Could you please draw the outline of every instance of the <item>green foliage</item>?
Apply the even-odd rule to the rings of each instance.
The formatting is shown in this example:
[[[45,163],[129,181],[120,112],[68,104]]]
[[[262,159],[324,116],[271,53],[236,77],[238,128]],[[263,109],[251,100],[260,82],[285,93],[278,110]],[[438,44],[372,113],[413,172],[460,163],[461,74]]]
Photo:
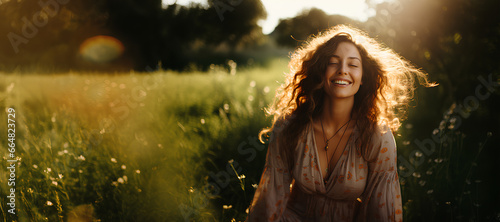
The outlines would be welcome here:
[[[193,220],[198,221],[218,221],[237,209],[244,212],[253,194],[251,184],[258,180],[261,170],[253,166],[262,164],[265,148],[258,152],[259,157],[251,164],[243,163],[247,155],[238,153],[238,144],[257,134],[259,129],[269,124],[262,108],[270,102],[286,64],[277,60],[268,68],[257,68],[239,71],[234,75],[219,71],[210,74],[193,72],[186,76],[171,72],[160,72],[148,74],[132,73],[113,76],[106,76],[91,74],[39,76],[35,75],[1,75],[4,81],[0,82],[0,110],[12,107],[16,110],[16,154],[18,158],[16,192],[16,210],[19,221],[67,221],[71,218],[76,219],[92,218],[104,221],[163,221],[167,218],[173,221]],[[217,197],[203,190],[209,179],[210,172],[225,170],[229,159],[241,162],[235,169],[251,177],[244,183],[231,175],[230,182]],[[7,170],[3,167],[0,171],[0,194],[4,197],[8,195]],[[2,204],[0,218],[7,220],[11,218],[6,205]],[[222,204],[232,204],[236,207],[221,215]],[[6,135],[6,123],[0,129],[0,133]],[[7,157],[7,149],[1,149],[1,156]],[[7,158],[1,158],[0,163],[7,166]],[[7,144],[6,137],[0,137],[1,144]],[[1,111],[0,118],[7,119],[6,113]],[[242,184],[248,192],[240,193]]]
[[[252,57],[246,57],[244,51],[262,45],[264,38],[261,29],[256,22],[266,17],[266,12],[260,0],[231,1],[215,0],[204,5],[194,4],[187,6],[175,4],[165,5],[159,0],[145,2],[138,0],[112,1],[85,1],[79,0],[63,1],[49,0],[40,2],[47,3],[48,7],[41,7],[38,1],[20,1],[0,2],[0,29],[7,37],[13,35],[17,36],[3,39],[0,43],[0,70],[15,72],[17,68],[27,72],[33,71],[40,72],[79,70],[98,70],[105,71],[128,70],[133,69],[142,71],[159,68],[178,70],[185,70],[194,61],[205,69],[212,63],[224,63],[225,59],[237,55],[245,57],[243,61],[237,60],[242,64]],[[120,40],[126,50],[122,57],[107,64],[89,63],[82,59],[78,51],[82,43],[87,39],[99,35],[110,35]]]
[[[244,220],[264,165],[266,146],[259,143],[257,136],[259,130],[270,124],[270,119],[264,115],[263,109],[273,99],[273,93],[286,70],[286,59],[272,61],[271,66],[237,71],[235,76],[215,66],[211,73],[193,72],[181,75],[173,72],[159,72],[147,74],[133,73],[119,75],[73,74],[48,76],[28,75],[3,75],[4,82],[0,82],[0,109],[16,107],[16,155],[20,158],[17,167],[16,203],[19,220],[48,221],[67,221],[70,217],[100,219],[104,221],[161,221],[166,220],[215,221]],[[496,163],[491,161],[491,156],[497,156],[497,131],[493,129],[478,130],[473,123],[495,111],[480,108],[467,118],[460,117],[453,107],[448,109],[433,133],[425,131],[415,122],[405,122],[397,140],[405,220],[413,221],[428,220],[492,220],[498,212],[496,171]],[[0,171],[0,195],[8,196],[7,171],[3,167]],[[417,141],[427,137],[436,145],[433,150],[426,144],[428,153]],[[6,207],[2,205],[0,218],[9,219]],[[498,92],[485,102],[494,103],[498,100]],[[5,125],[0,127],[0,134],[6,134]],[[7,144],[5,137],[0,137],[1,144]],[[7,158],[2,158],[1,164],[7,165]],[[1,156],[6,156],[7,149],[2,149]],[[439,143],[433,137],[443,138]],[[3,111],[0,116],[5,119],[6,115]],[[425,137],[418,137],[418,130]]]
[[[491,221],[499,218],[500,176],[497,165],[500,117],[500,87],[486,88],[481,80],[499,82],[500,17],[496,16],[500,1],[404,0],[371,5],[377,14],[362,24],[338,15],[327,15],[318,8],[305,11],[294,18],[282,20],[267,40],[255,24],[266,15],[260,1],[210,1],[208,6],[194,5],[187,7],[176,5],[161,8],[160,0],[150,2],[124,1],[119,8],[109,1],[87,3],[73,0],[63,8],[26,44],[21,44],[19,54],[14,53],[8,41],[0,42],[0,70],[13,70],[21,64],[24,70],[106,69],[115,66],[123,69],[152,67],[190,70],[190,74],[159,71],[147,74],[134,73],[115,75],[102,75],[87,73],[45,76],[15,74],[2,76],[0,83],[0,110],[15,106],[17,114],[16,139],[18,163],[16,200],[19,220],[58,221],[87,217],[110,221],[160,221],[169,220],[214,221],[243,220],[264,164],[266,147],[257,142],[257,132],[271,123],[262,110],[271,100],[278,81],[283,81],[284,60],[264,68],[240,69],[244,65],[266,61],[271,54],[285,54],[288,49],[272,51],[274,41],[289,49],[308,36],[337,23],[349,23],[359,27],[426,71],[438,87],[418,90],[414,106],[397,139],[405,221],[441,221],[456,220]],[[122,40],[127,48],[124,60],[98,67],[86,67],[75,55],[77,46],[85,39],[98,34],[112,35]],[[21,33],[23,16],[31,16],[40,9],[36,2],[10,1],[0,4],[0,31]],[[3,167],[0,171],[0,196],[8,196],[7,171]],[[421,142],[431,140],[436,148],[427,153]],[[1,205],[0,218],[9,220],[6,205]],[[215,8],[225,9],[222,22]],[[0,134],[6,135],[6,127],[2,124]],[[7,143],[5,137],[0,137],[1,146]],[[6,114],[2,112],[0,118],[7,119]],[[210,74],[198,72],[206,69]],[[7,164],[5,157],[0,163]]]
[[[410,122],[401,131],[402,137],[397,137],[398,151],[398,157],[399,173],[402,191],[405,219],[412,221],[421,221],[425,220],[436,221],[443,221],[453,219],[460,221],[466,220],[479,221],[491,220],[497,216],[498,204],[495,200],[495,191],[491,188],[499,185],[488,176],[484,176],[483,172],[489,175],[494,172],[489,168],[494,164],[487,158],[485,153],[491,153],[495,143],[491,132],[480,134],[473,138],[469,138],[460,130],[460,126],[456,117],[450,115],[452,108],[449,113],[445,115],[438,128],[433,131],[429,138],[407,141],[415,130]]]
[[[494,15],[500,6],[499,1],[452,1],[448,0],[430,1],[420,1],[403,0],[374,6],[377,14],[364,24],[368,32],[429,73],[429,77],[441,85],[432,89],[418,90],[416,104],[419,112],[410,112],[408,120],[412,127],[402,133],[408,146],[401,150],[402,157],[415,161],[411,163],[420,177],[410,176],[405,181],[403,198],[406,206],[405,217],[414,221],[430,220],[434,221],[454,220],[485,221],[497,219],[500,207],[497,202],[500,193],[494,188],[499,186],[498,178],[499,174],[493,157],[498,155],[498,137],[492,137],[485,141],[487,132],[498,135],[500,122],[498,114],[500,94],[498,85],[500,69],[497,62],[500,58],[497,52],[500,45],[500,18]],[[425,153],[416,142],[426,138],[435,143],[437,152]],[[439,142],[432,137],[446,138]],[[425,162],[417,165],[419,158]],[[417,150],[421,157],[415,158]],[[487,87],[491,80],[492,87]]]
[[[358,27],[361,23],[357,21],[341,15],[328,15],[320,9],[315,8],[311,8],[300,13],[295,17],[287,19],[281,19],[279,23],[271,35],[279,45],[293,48],[298,46],[310,36],[310,35],[315,34],[328,28],[340,24],[350,24]]]

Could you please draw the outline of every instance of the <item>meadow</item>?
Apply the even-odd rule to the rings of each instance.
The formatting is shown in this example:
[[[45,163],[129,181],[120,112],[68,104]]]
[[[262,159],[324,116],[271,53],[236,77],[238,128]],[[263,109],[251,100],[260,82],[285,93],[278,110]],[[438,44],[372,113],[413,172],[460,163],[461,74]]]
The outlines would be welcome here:
[[[258,130],[270,122],[264,115],[263,107],[271,101],[287,64],[282,60],[276,60],[267,68],[240,70],[233,76],[222,67],[213,67],[210,74],[194,72],[182,75],[173,72],[100,74],[96,73],[74,73],[54,75],[25,74],[21,75],[2,75],[1,92],[1,109],[14,108],[16,113],[16,148],[17,163],[16,204],[18,221],[65,221],[69,218],[97,218],[103,221],[179,221],[195,219],[218,221],[220,215],[212,202],[219,194],[203,192],[203,188],[211,171],[215,171],[219,161],[226,163],[231,159],[236,159],[238,143],[248,140],[249,135],[257,136]],[[0,178],[1,194],[5,198],[9,189],[7,185],[8,172],[2,167]],[[7,148],[1,148],[2,166],[7,165]],[[3,203],[1,211],[3,221],[11,217]],[[1,135],[6,134],[7,124],[0,126]],[[2,137],[2,147],[6,146],[8,138]],[[7,120],[7,112],[2,112],[0,117]],[[236,176],[229,182],[238,185]],[[258,157],[265,155],[265,150],[261,150]],[[221,194],[230,191],[228,185]]]
[[[0,204],[0,220],[5,221],[126,221],[243,221],[264,165],[266,146],[258,141],[257,134],[264,127],[269,126],[271,119],[265,115],[264,108],[272,101],[276,89],[283,80],[283,73],[287,71],[287,58],[273,60],[268,66],[240,69],[213,66],[209,72],[179,73],[161,70],[151,73],[74,73],[47,75],[25,74],[0,74],[0,108],[6,112],[1,112],[0,135],[7,135],[7,110],[11,108],[15,108],[16,179],[15,191],[16,216],[11,216],[8,205]],[[418,150],[409,137],[413,129],[411,123],[404,123],[398,139],[400,180],[402,185],[405,220],[418,221],[423,219],[440,220],[446,219],[475,220],[500,218],[500,212],[493,214],[499,205],[477,195],[483,183],[475,174],[481,152],[491,133],[466,143],[464,134],[454,129],[452,118],[444,113],[443,119],[429,135],[448,136],[437,144],[435,152],[427,153]],[[4,198],[9,195],[8,170],[2,166],[0,173],[0,195]],[[1,136],[1,166],[8,165],[7,137]],[[480,212],[480,205],[489,203],[488,209]],[[471,150],[465,144],[477,144]]]

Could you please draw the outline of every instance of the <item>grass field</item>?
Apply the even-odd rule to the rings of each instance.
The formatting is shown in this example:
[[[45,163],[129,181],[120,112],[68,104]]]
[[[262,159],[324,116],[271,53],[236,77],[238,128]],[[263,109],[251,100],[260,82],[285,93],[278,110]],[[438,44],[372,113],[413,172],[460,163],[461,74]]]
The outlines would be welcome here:
[[[220,220],[219,212],[211,201],[224,193],[202,192],[211,168],[215,173],[220,160],[227,164],[230,159],[238,159],[237,145],[249,136],[256,136],[259,129],[270,123],[264,116],[263,107],[271,101],[278,83],[286,69],[286,61],[275,60],[269,67],[240,70],[234,76],[221,69],[208,73],[193,73],[181,75],[172,72],[103,74],[81,73],[58,75],[2,75],[0,109],[15,108],[17,172],[16,191],[16,208],[19,221],[65,221],[69,218],[92,217],[106,221],[181,221],[186,219]],[[7,185],[8,172],[2,167],[0,178],[1,194],[5,198],[9,189]],[[6,206],[2,204],[1,213],[4,220],[10,218]],[[1,149],[2,166],[6,165],[7,149]],[[241,186],[231,177],[231,185],[223,188],[228,191],[233,186]],[[0,128],[2,135],[6,134],[7,125],[3,124]],[[1,118],[7,120],[7,112],[1,112]],[[2,137],[2,148],[7,142],[7,138]],[[78,217],[71,212],[78,212]]]
[[[264,115],[263,108],[272,101],[275,90],[283,80],[283,74],[286,70],[286,59],[276,59],[267,67],[239,70],[233,75],[216,67],[209,73],[180,74],[171,72],[101,74],[97,73],[72,73],[56,75],[14,74],[0,74],[0,106],[2,110],[15,109],[16,178],[15,191],[16,216],[12,217],[6,204],[0,205],[0,219],[5,222],[16,218],[21,221],[219,221],[244,220],[247,208],[259,179],[264,163],[266,147],[258,142],[257,135],[260,129],[270,124],[270,119]],[[430,155],[414,152],[415,148],[405,136],[412,128],[403,127],[398,143],[402,157],[409,159],[409,165],[400,166],[401,174],[406,174],[407,167],[414,167],[412,173],[401,177],[406,219],[431,218],[437,219],[457,217],[456,212],[469,211],[463,218],[479,218],[475,205],[469,205],[468,201],[476,203],[480,200],[473,197],[478,188],[479,180],[474,180],[472,168],[482,148],[469,151],[463,146],[463,135],[448,129],[451,122],[449,118],[443,120],[446,127],[435,133],[449,134],[449,140],[437,145],[437,151]],[[2,166],[0,173],[0,194],[7,203],[10,194],[8,180],[10,172]],[[8,137],[1,136],[1,166],[9,165]],[[7,112],[1,112],[0,135],[7,135]],[[434,210],[433,217],[423,217],[421,209]],[[442,193],[450,190],[450,184],[461,183],[448,194]],[[424,207],[429,202],[438,204]]]

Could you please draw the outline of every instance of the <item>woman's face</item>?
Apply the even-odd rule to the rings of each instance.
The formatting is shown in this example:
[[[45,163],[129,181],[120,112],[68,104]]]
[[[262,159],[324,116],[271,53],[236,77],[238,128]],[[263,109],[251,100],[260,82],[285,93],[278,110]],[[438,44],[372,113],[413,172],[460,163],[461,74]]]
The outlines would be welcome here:
[[[337,99],[346,98],[354,98],[354,95],[358,92],[359,88],[362,83],[362,63],[360,54],[355,45],[349,42],[341,42],[333,54],[329,59],[325,74],[326,80],[324,88],[326,93],[329,97]]]

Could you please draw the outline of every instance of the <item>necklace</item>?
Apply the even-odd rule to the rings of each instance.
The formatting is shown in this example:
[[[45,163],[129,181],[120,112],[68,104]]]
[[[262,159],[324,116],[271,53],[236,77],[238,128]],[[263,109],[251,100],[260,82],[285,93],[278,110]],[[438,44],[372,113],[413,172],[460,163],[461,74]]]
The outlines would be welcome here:
[[[328,143],[331,139],[337,135],[340,130],[350,122],[350,118],[349,121],[346,123],[341,127],[328,139],[326,139],[325,133],[322,121],[321,120],[321,124],[323,135],[324,140],[325,138],[325,146],[324,148],[326,152],[328,149]],[[344,132],[345,134],[345,131]]]
[[[349,123],[351,119],[351,117],[348,122],[341,127],[334,135],[327,140],[325,141],[326,145],[324,149],[325,149],[326,153],[327,161],[326,175],[329,175],[329,169],[330,165],[328,151],[328,141],[334,137],[343,127],[347,125],[348,126]],[[335,148],[334,153],[334,155],[336,151],[342,140],[344,135],[347,130],[348,127],[347,127],[344,130],[343,134],[342,134],[340,139]],[[326,139],[322,122],[321,122],[323,134],[324,138]],[[327,184],[328,177],[324,177],[324,183]],[[345,151],[345,146],[344,149]],[[347,147],[347,144],[346,145]]]

